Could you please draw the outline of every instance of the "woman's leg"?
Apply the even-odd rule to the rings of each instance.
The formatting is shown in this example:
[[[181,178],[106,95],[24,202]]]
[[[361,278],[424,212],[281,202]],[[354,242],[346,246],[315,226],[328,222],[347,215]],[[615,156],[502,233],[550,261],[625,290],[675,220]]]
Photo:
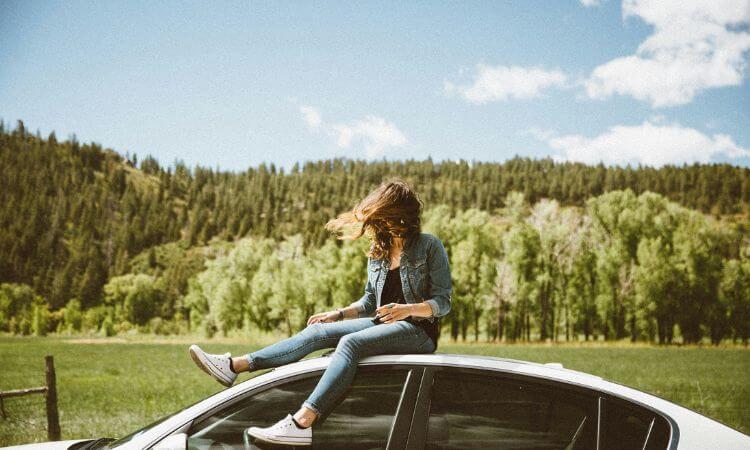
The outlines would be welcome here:
[[[370,318],[359,318],[336,322],[326,323],[317,323],[309,325],[295,335],[251,353],[239,359],[243,359],[247,362],[244,369],[242,365],[237,370],[254,370],[277,367],[300,360],[311,352],[322,349],[335,347],[342,337],[375,326]]]
[[[328,414],[332,406],[347,389],[353,380],[359,360],[366,356],[390,353],[431,353],[435,351],[435,347],[432,341],[422,328],[406,321],[399,321],[392,324],[384,324],[368,328],[343,336],[339,341],[328,367],[322,376],[313,392],[303,404],[302,408],[294,418],[298,418],[310,415],[303,412],[311,409],[319,418],[321,414]]]

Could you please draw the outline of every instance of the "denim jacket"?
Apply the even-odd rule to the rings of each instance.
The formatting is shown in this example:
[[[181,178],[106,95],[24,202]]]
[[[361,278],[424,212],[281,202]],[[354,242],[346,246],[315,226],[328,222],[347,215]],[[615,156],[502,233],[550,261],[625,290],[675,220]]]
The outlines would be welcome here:
[[[432,311],[432,318],[413,318],[417,320],[423,319],[431,321],[435,318],[447,315],[451,308],[451,300],[452,286],[450,268],[447,253],[441,241],[433,235],[421,232],[418,238],[408,243],[402,250],[400,265],[400,274],[405,302],[410,304],[419,303],[424,301],[428,303]],[[387,272],[390,268],[390,258],[378,259],[368,258],[367,270],[368,276],[364,295],[358,300],[350,305],[357,308],[359,317],[368,317],[373,315],[377,306],[380,302]]]

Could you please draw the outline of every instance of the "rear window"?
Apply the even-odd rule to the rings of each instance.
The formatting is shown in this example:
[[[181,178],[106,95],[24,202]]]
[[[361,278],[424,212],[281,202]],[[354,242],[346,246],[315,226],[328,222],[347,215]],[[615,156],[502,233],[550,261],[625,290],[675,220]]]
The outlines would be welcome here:
[[[601,398],[601,415],[599,436],[601,448],[616,450],[642,449],[651,450],[663,450],[667,448],[669,441],[671,428],[666,420],[659,415],[647,409],[619,399]]]

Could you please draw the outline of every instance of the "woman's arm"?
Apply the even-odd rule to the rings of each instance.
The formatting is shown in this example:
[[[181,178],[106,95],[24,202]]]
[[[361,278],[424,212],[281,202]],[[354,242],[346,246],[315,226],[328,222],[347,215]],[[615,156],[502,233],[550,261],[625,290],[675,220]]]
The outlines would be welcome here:
[[[433,312],[431,307],[427,303],[423,302],[422,303],[412,304],[408,305],[411,311],[410,316],[415,317],[419,317],[428,318],[433,316]]]
[[[412,304],[402,304],[390,303],[377,308],[376,310],[377,314],[381,319],[382,323],[394,323],[399,320],[403,320],[411,316],[416,317],[432,317],[432,309],[427,303],[423,302],[424,303]]]
[[[346,318],[370,317],[375,310],[376,304],[376,298],[375,289],[370,282],[369,277],[365,286],[364,295],[358,300],[347,307],[348,308],[354,308],[357,314]],[[371,258],[368,258],[367,267],[370,267]],[[348,311],[344,314],[354,314]]]
[[[349,306],[345,307],[340,309],[340,310],[343,314],[343,319],[351,319],[358,318],[359,316],[359,310],[354,306]]]
[[[431,307],[431,313],[429,316],[440,317],[449,313],[451,309],[452,282],[447,252],[439,239],[435,238],[432,244],[428,250],[428,261],[430,284],[430,291],[432,298],[423,301]]]
[[[347,319],[357,318],[359,314],[359,310],[353,306],[349,306],[344,308],[340,308],[336,310],[323,312],[311,315],[306,324],[309,325],[320,322],[325,323],[334,322]]]

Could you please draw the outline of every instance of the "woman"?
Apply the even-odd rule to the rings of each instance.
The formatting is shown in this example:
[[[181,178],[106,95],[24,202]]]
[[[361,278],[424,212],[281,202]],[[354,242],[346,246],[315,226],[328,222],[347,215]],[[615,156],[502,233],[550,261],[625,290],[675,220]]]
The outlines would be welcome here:
[[[190,347],[191,356],[198,366],[225,386],[232,386],[238,373],[275,367],[299,360],[311,352],[325,348],[336,347],[328,367],[314,390],[294,415],[289,414],[274,425],[266,428],[251,427],[245,432],[259,440],[278,444],[309,445],[312,440],[311,425],[319,418],[327,414],[350,385],[354,377],[358,361],[365,356],[390,353],[432,353],[437,349],[438,318],[450,312],[452,286],[447,254],[440,240],[433,235],[421,233],[420,222],[421,202],[411,187],[403,181],[395,180],[383,184],[371,193],[352,210],[328,222],[325,228],[338,233],[351,226],[359,226],[355,233],[340,238],[356,239],[366,234],[371,241],[367,269],[368,278],[363,297],[347,307],[315,314],[308,319],[306,328],[291,337],[244,356],[216,355],[204,353],[196,344]]]

